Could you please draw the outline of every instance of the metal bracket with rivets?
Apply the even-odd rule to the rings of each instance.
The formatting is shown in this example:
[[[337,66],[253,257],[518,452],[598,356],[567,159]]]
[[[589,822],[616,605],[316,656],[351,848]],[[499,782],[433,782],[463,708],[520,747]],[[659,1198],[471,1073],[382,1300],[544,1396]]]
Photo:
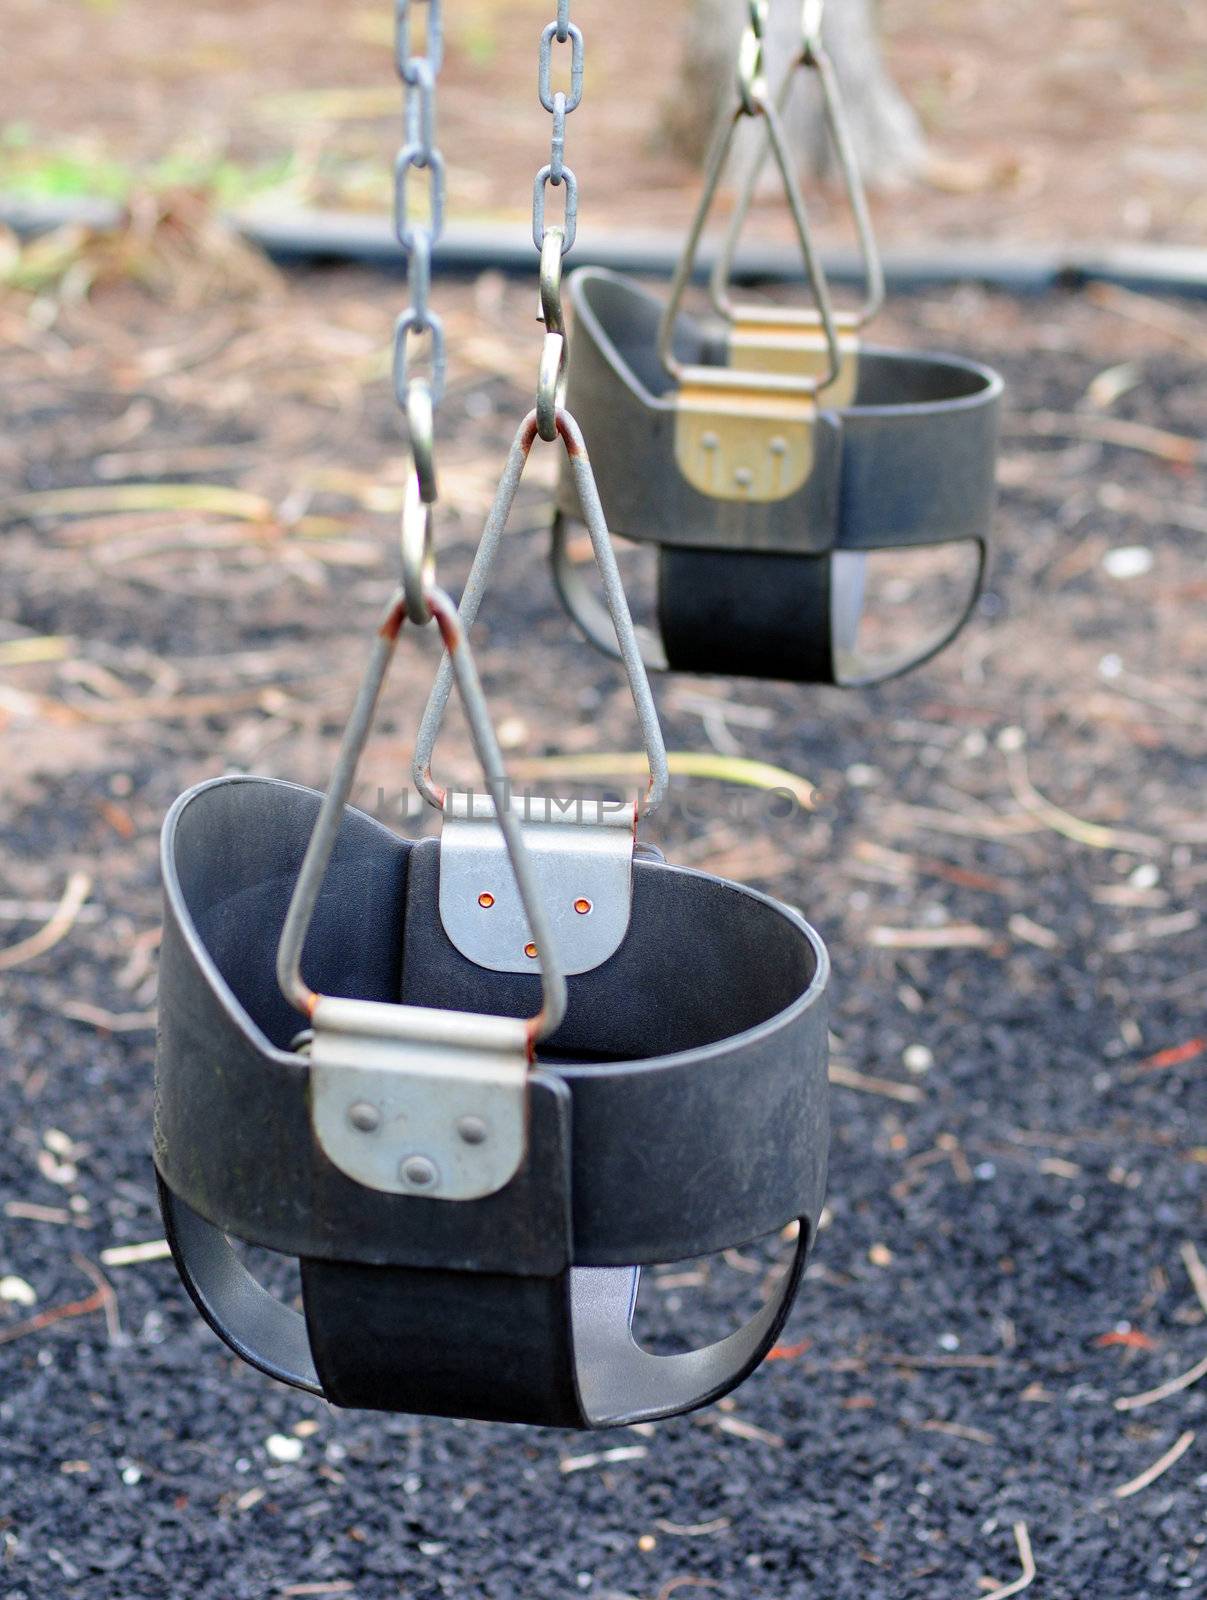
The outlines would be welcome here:
[[[600,966],[615,953],[628,931],[632,901],[632,868],[636,821],[635,804],[594,799],[561,799],[513,794],[504,799],[518,822],[538,892],[566,975],[580,974]],[[440,851],[439,914],[445,933],[460,953],[478,965],[498,972],[532,973],[539,954],[508,860],[492,797],[451,792],[445,796]]]

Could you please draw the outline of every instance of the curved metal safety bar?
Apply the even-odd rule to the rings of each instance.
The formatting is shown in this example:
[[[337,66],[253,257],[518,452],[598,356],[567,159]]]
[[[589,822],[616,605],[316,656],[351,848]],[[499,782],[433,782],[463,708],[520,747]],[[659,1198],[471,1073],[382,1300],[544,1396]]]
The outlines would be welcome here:
[[[640,1280],[640,1268],[571,1268],[567,1276],[571,1355],[569,1414],[525,1419],[588,1429],[626,1426],[670,1417],[711,1404],[743,1382],[764,1360],[778,1338],[798,1290],[808,1256],[810,1229],[803,1223],[791,1258],[766,1304],[739,1329],[712,1344],[678,1354],[658,1355],[637,1344],[632,1326]],[[275,1380],[323,1397],[326,1393],[312,1351],[307,1316],[269,1294],[248,1271],[227,1236],[181,1200],[160,1178],[158,1188],[167,1239],[181,1279],[199,1313],[215,1334],[244,1361]],[[422,1285],[398,1283],[398,1292],[419,1295]]]
[[[862,330],[881,310],[885,295],[884,275],[858,161],[846,119],[844,101],[833,63],[821,40],[821,4],[807,0],[802,13],[802,43],[799,51],[788,67],[776,96],[776,110],[782,116],[797,77],[806,71],[817,73],[826,125],[837,158],[854,224],[865,276],[865,295],[861,306],[853,311],[835,310],[833,319],[838,330]],[[710,300],[717,313],[732,322],[739,313],[730,297],[736,252],[771,149],[770,124],[760,153],[751,165],[710,277]],[[780,307],[758,307],[757,320],[768,326],[818,326],[822,320],[819,310],[791,310]]]
[[[822,403],[811,423],[808,468],[782,491],[740,501],[722,496],[683,469],[680,389],[665,373],[654,350],[661,308],[656,295],[612,272],[587,268],[570,279],[575,324],[568,401],[586,423],[604,512],[617,536],[655,545],[659,550],[658,628],[639,632],[646,667],[858,685],[882,680],[922,663],[958,633],[975,604],[988,557],[1002,379],[988,368],[958,357],[868,347],[861,352],[851,404]],[[975,549],[976,570],[950,623],[883,659],[860,654],[858,638],[868,553],[957,544]],[[569,552],[569,525],[578,514],[571,486],[563,479],[553,526],[553,575],[564,602],[589,641],[614,655],[602,608]],[[676,346],[695,371],[729,359],[723,331],[684,315],[675,327]],[[754,439],[746,458],[756,466],[766,439]]]
[[[400,590],[386,609],[360,690],[342,740],[335,769],[306,852],[281,933],[277,956],[277,977],[283,995],[303,1016],[312,1017],[321,998],[304,980],[301,969],[303,951],[335,845],[342,818],[407,612],[407,594]],[[498,802],[509,790],[509,782],[461,617],[451,599],[436,586],[427,587],[424,601],[436,619],[445,645],[445,660],[457,685],[487,787]],[[504,804],[496,803],[497,818],[525,912],[537,946],[542,989],[542,1008],[528,1023],[531,1042],[557,1029],[566,1009],[566,986],[551,928],[537,886],[519,824]]]
[[[713,1344],[677,1354],[659,1355],[645,1350],[634,1339],[632,1325],[639,1285],[639,1272],[626,1269],[575,1269],[572,1274],[571,1309],[575,1357],[582,1408],[591,1427],[630,1425],[677,1415],[711,1403],[736,1387],[760,1365],[777,1340],[795,1298],[808,1257],[810,1229],[803,1221],[792,1256],[767,1303],[739,1329]]]
[[[824,338],[825,365],[818,374],[728,373],[723,369],[709,369],[708,380],[711,387],[748,390],[754,387],[767,394],[815,395],[837,379],[841,366],[841,354],[829,286],[814,243],[798,176],[790,154],[777,109],[762,76],[760,43],[757,67],[745,62],[740,71],[740,93],[732,115],[719,129],[707,160],[703,190],[671,286],[658,331],[657,352],[662,367],[678,382],[695,373],[675,352],[676,324],[692,277],[701,240],[724,174],[738,126],[748,117],[762,117],[766,129],[767,141],[783,183]]]
[[[573,416],[563,408],[557,412],[557,431],[565,448],[565,462],[575,501],[587,526],[604,589],[614,654],[623,662],[651,772],[646,793],[638,815],[650,815],[663,800],[670,778],[662,731],[583,436]],[[466,629],[473,627],[538,430],[536,411],[520,423],[461,600],[460,615]],[[433,782],[431,770],[435,745],[451,692],[454,662],[445,654],[418,730],[413,761],[413,779],[422,796],[438,809],[444,805],[444,791]]]
[[[644,664],[650,672],[689,671],[834,683],[845,688],[869,687],[914,670],[941,653],[963,630],[973,614],[983,589],[988,563],[988,546],[977,542],[975,567],[964,601],[950,622],[925,634],[909,648],[878,658],[868,658],[858,649],[857,638],[865,601],[867,552],[835,550],[828,557],[816,557],[809,587],[797,592],[792,630],[801,633],[807,620],[817,626],[816,635],[794,654],[802,670],[790,667],[791,646],[769,646],[765,638],[737,656],[671,660],[662,633],[635,626]],[[551,563],[555,585],[564,606],[588,642],[609,657],[617,656],[606,613],[570,553],[570,522],[559,507],[551,527]],[[716,613],[731,609],[735,595],[749,588],[750,570],[718,568],[717,572],[703,575],[694,561],[682,580],[694,588],[697,602]],[[802,576],[767,568],[759,586],[767,595]],[[664,552],[662,582],[673,581],[674,552]],[[829,560],[829,573],[821,573],[819,562]],[[720,635],[710,622],[704,625],[714,638]],[[820,614],[812,602],[820,601],[825,611]]]
[[[316,1136],[321,1067],[288,1047],[297,1022],[275,983],[272,947],[325,798],[286,782],[232,777],[200,785],[173,806],[162,839],[165,904],[155,1150],[167,1234],[180,1272],[203,1317],[238,1354],[274,1377],[344,1405],[589,1428],[664,1416],[709,1402],[744,1378],[769,1350],[792,1300],[823,1203],[827,1146],[827,952],[797,912],[744,887],[637,854],[630,934],[609,960],[571,979],[567,1017],[526,1074],[527,1138],[522,1161],[503,1188],[457,1204],[363,1183]],[[307,959],[325,989],[361,1006],[412,1006],[499,1019],[523,1015],[537,987],[536,976],[500,973],[457,956],[436,906],[442,853],[437,839],[410,840],[350,807],[343,810],[330,873],[307,943]],[[778,1233],[799,1221],[794,1260],[766,1306],[730,1338],[684,1356],[656,1357],[633,1342],[632,1312],[640,1266],[699,1257]],[[274,1300],[246,1271],[232,1239],[300,1259],[304,1315]]]

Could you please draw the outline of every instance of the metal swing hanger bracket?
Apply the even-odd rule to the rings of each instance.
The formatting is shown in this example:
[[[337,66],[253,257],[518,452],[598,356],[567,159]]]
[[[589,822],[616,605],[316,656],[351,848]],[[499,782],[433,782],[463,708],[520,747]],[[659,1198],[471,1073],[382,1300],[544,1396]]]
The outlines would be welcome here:
[[[377,1192],[465,1202],[498,1192],[517,1174],[526,1151],[529,1033],[523,1020],[320,996],[312,1016],[314,1036],[309,1048],[311,1121],[318,1145],[334,1166],[356,1182]]]
[[[631,916],[636,815],[632,802],[508,795],[495,798],[451,792],[445,797],[440,850],[439,911],[444,930],[459,952],[479,966],[502,972],[530,973],[540,952],[508,868],[497,816],[500,802],[517,816],[543,904],[553,930],[563,971],[569,976],[595,969],[614,956],[628,930]]]
[[[789,153],[776,102],[770,96],[764,75],[763,42],[767,11],[766,0],[749,0],[749,18],[739,51],[736,107],[717,133],[707,164],[702,193],[659,327],[658,357],[677,385],[675,444],[676,465],[693,488],[713,499],[769,503],[797,492],[812,472],[817,396],[840,375],[842,356],[828,285],[815,247],[797,175]],[[781,369],[756,362],[744,370],[738,365],[685,364],[675,353],[676,326],[704,231],[720,188],[738,126],[747,118],[761,118],[790,206],[798,243],[817,309],[822,343],[821,357],[811,366],[786,361]]]
[[[556,437],[561,440],[602,581],[607,609],[636,712],[650,771],[646,791],[635,806],[637,817],[652,815],[665,796],[669,782],[669,769],[662,730],[594,476],[580,428],[567,410],[556,408]],[[536,409],[520,422],[461,598],[460,617],[465,630],[471,628],[479,611],[539,429]],[[447,791],[433,778],[432,767],[435,747],[453,686],[454,662],[445,653],[420,724],[413,755],[412,776],[418,790],[435,809],[444,811]],[[574,802],[557,800],[554,805],[571,806]]]
[[[386,611],[292,895],[277,953],[277,974],[282,993],[310,1022],[311,1122],[317,1143],[334,1165],[361,1185],[386,1192],[462,1202],[494,1193],[516,1176],[526,1154],[528,1068],[538,1039],[557,1029],[568,999],[558,949],[518,819],[502,806],[490,827],[502,840],[508,878],[537,948],[529,964],[540,974],[542,1005],[535,1017],[520,1019],[344,999],[315,993],[301,976],[304,946],[329,870],[351,789],[402,628],[409,615],[408,588],[422,587],[424,607],[439,624],[489,793],[502,796],[509,789],[502,758],[459,614],[450,598],[410,564],[426,560],[424,549],[404,544],[405,581]]]
[[[844,97],[822,34],[824,0],[803,0],[799,48],[790,62],[774,99],[777,116],[782,117],[797,76],[810,71],[818,76],[825,122],[838,163],[856,231],[865,284],[864,301],[855,309],[833,311],[834,325],[843,338],[844,350],[857,346],[857,335],[882,310],[885,294],[884,275],[858,159],[847,121]],[[813,334],[812,350],[822,347],[823,319],[820,307],[800,308],[749,305],[735,306],[730,297],[736,253],[770,150],[770,125],[762,149],[747,174],[709,280],[710,301],[718,314],[751,338]]]
[[[633,854],[639,817],[650,814],[664,798],[669,777],[665,742],[582,435],[570,414],[555,402],[556,437],[562,440],[599,568],[618,653],[624,665],[650,767],[645,796],[625,801],[541,797],[494,787],[489,797],[446,790],[432,779],[433,754],[453,684],[454,661],[445,656],[422,718],[414,749],[413,778],[417,788],[442,814],[439,908],[444,931],[459,952],[480,966],[503,972],[530,973],[541,947],[541,936],[528,917],[507,870],[499,827],[507,820],[522,835],[535,878],[535,887],[557,939],[562,970],[571,975],[593,970],[614,955],[628,931],[632,906]],[[467,629],[476,618],[539,427],[538,410],[520,424],[462,596],[461,620]]]
[[[860,307],[833,312],[840,358],[839,374],[821,389],[826,405],[840,409],[853,405],[857,394],[862,331],[883,307],[885,292],[883,271],[859,165],[846,118],[843,94],[822,36],[824,0],[806,0],[802,8],[800,49],[789,65],[776,97],[776,112],[782,117],[797,76],[811,71],[818,79],[826,125],[838,162],[855,227],[866,290]],[[751,165],[710,277],[709,291],[712,305],[728,326],[727,347],[731,367],[748,372],[802,375],[822,379],[830,350],[819,309],[769,306],[746,302],[735,304],[730,293],[737,250],[769,151],[766,140],[761,154]]]

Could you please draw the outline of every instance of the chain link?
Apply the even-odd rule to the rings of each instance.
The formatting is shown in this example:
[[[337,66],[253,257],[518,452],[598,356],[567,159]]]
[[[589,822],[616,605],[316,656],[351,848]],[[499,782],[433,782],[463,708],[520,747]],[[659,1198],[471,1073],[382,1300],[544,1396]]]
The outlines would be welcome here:
[[[532,229],[534,243],[540,254],[540,318],[546,329],[538,378],[536,411],[540,438],[550,442],[557,437],[557,413],[564,403],[567,356],[561,294],[563,258],[575,244],[579,199],[578,178],[565,160],[566,119],[580,105],[583,95],[585,56],[583,33],[570,19],[570,0],[558,0],[556,17],[541,30],[538,54],[538,99],[552,119],[550,158],[538,171],[534,180]],[[569,91],[553,89],[554,45],[569,46]],[[547,220],[548,191],[551,187],[565,189],[563,219],[559,224]]]
[[[444,158],[436,143],[436,81],[443,59],[443,0],[395,0],[395,62],[404,90],[404,140],[394,163],[394,222],[396,237],[406,256],[408,304],[395,323],[393,373],[395,394],[400,408],[408,410],[408,390],[414,382],[426,382],[438,404],[445,386],[446,358],[443,319],[429,306],[433,249],[444,228],[446,179]],[[426,54],[412,54],[412,26],[415,12],[426,11]],[[415,189],[411,177],[418,172],[426,177],[427,204],[421,219],[412,209]],[[426,378],[418,377],[413,346],[426,337]]]
[[[558,0],[556,17],[541,32],[538,56],[538,95],[541,105],[552,117],[550,160],[537,172],[534,184],[533,213],[533,239],[538,251],[543,250],[550,225],[546,220],[547,192],[549,187],[565,187],[564,219],[561,225],[563,254],[567,253],[575,242],[578,206],[578,183],[574,172],[565,162],[566,119],[582,103],[585,56],[583,33],[570,19],[570,0]],[[570,91],[553,91],[554,46],[568,44],[570,51]]]
[[[435,581],[433,511],[438,492],[435,466],[434,409],[443,395],[446,375],[445,333],[442,319],[430,306],[433,251],[444,227],[446,178],[444,158],[436,143],[436,80],[444,58],[442,0],[395,0],[395,65],[403,86],[403,141],[394,162],[394,229],[406,258],[408,303],[395,323],[393,347],[393,386],[397,402],[405,417],[413,461],[402,515],[401,546],[406,613],[413,623],[422,625],[432,618],[427,596]],[[412,23],[420,8],[426,11],[426,54],[413,54]],[[426,207],[421,214],[412,208],[415,173],[426,179]],[[426,346],[422,364],[416,355],[415,346]]]

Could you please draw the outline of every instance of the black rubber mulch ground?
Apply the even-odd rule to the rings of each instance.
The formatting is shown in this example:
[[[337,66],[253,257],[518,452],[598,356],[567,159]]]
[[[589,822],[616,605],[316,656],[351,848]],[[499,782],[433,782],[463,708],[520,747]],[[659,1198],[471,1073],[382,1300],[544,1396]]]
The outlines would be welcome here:
[[[1175,335],[1071,299],[1028,306],[963,295],[899,308],[894,332],[997,359],[1012,383],[1000,555],[980,616],[959,645],[912,679],[851,696],[764,685],[677,682],[659,689],[673,747],[708,747],[695,694],[727,700],[738,747],[815,778],[827,795],[818,816],[768,822],[761,838],[726,811],[731,791],[695,786],[704,831],[675,811],[657,831],[672,856],[748,877],[802,905],[826,936],[834,959],[836,1060],[896,1090],[836,1088],[828,1222],[777,1358],[724,1405],[654,1428],[593,1436],[336,1412],[240,1367],[197,1320],[166,1262],[103,1268],[117,1306],[29,1329],[24,1320],[86,1300],[103,1250],[160,1238],[149,1163],[157,821],[181,786],[230,766],[321,780],[391,563],[391,518],[355,512],[348,562],[195,546],[107,559],[145,524],[11,523],[4,534],[3,639],[67,637],[61,659],[5,672],[4,900],[55,901],[73,868],[93,875],[91,903],[64,942],[6,974],[0,1128],[0,1593],[9,1600],[300,1596],[665,1597],[694,1588],[732,1600],[972,1600],[1020,1573],[1013,1525],[1029,1530],[1042,1600],[1127,1600],[1204,1591],[1205,1383],[1129,1414],[1112,1403],[1187,1371],[1207,1353],[1207,1318],[1187,1271],[1204,1233],[1204,1097],[1202,785],[1202,484],[1193,451],[1142,432],[1095,443],[1104,414],[1196,439],[1206,418],[1201,326],[1174,308]],[[274,400],[193,367],[194,396],[137,366],[151,311],[117,304],[104,342],[82,319],[15,351],[4,395],[6,492],[141,476],[287,484],[300,459],[374,472],[393,455],[394,426],[380,382],[348,409],[305,393]],[[540,504],[531,496],[500,572],[482,664],[517,744],[628,747],[633,733],[610,665],[576,647],[538,569]],[[714,1330],[763,1282],[759,1263],[740,1257],[713,1266],[703,1295],[681,1271],[648,1292],[653,1325],[689,1336]],[[482,378],[455,441],[468,477],[456,560],[521,402],[518,387]],[[361,331],[388,326],[391,286],[346,276],[296,285],[288,311]],[[1072,815],[1121,832],[1071,838],[1021,809],[1016,728],[1026,732],[1030,780]],[[520,329],[523,377],[534,354],[527,293],[457,292],[461,316]],[[398,688],[400,740],[378,745],[372,777],[399,773],[428,665]],[[893,930],[980,928],[988,946],[916,952],[884,947]],[[231,688],[246,697],[229,716],[150,703]],[[1126,1500],[1114,1495],[1190,1433],[1197,1436],[1170,1470]],[[1113,578],[1102,555],[1132,545],[1152,552],[1150,572]],[[10,945],[46,919],[33,910],[3,929]],[[137,448],[149,459],[97,469],[104,454]],[[218,451],[200,471],[173,454],[205,446]],[[147,716],[96,708],[147,695]]]

